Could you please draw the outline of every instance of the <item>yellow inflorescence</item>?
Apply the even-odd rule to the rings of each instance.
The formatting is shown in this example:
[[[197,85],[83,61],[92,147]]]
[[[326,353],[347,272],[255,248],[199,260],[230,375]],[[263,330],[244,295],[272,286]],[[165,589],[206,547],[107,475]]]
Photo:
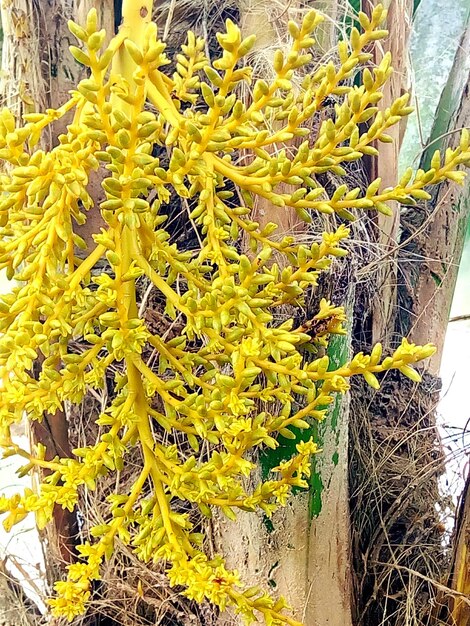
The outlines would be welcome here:
[[[0,299],[0,373],[3,383],[0,407],[0,429],[4,453],[26,457],[23,473],[40,468],[49,470],[39,489],[0,500],[7,530],[33,511],[41,528],[51,520],[55,504],[73,511],[82,485],[92,490],[104,475],[121,469],[130,447],[141,447],[142,469],[129,492],[110,495],[107,523],[91,529],[96,542],[79,546],[81,561],[69,566],[68,580],[56,583],[57,596],[49,601],[55,614],[71,619],[83,612],[103,560],[111,556],[117,536],[144,561],[165,561],[171,585],[182,585],[188,598],[211,601],[221,608],[231,607],[250,623],[259,617],[272,626],[298,623],[283,612],[287,605],[258,589],[244,589],[237,573],[226,570],[222,557],[207,558],[187,514],[178,513],[173,502],[188,501],[208,517],[216,506],[233,520],[237,510],[272,512],[287,500],[292,487],[308,487],[310,456],[318,450],[312,440],[297,444],[297,454],[274,469],[271,478],[247,493],[245,479],[254,469],[252,450],[278,447],[278,436],[293,438],[292,427],[304,429],[323,417],[336,392],[347,392],[349,376],[360,374],[375,388],[378,374],[395,367],[414,380],[419,378],[411,365],[433,354],[433,347],[404,343],[383,360],[379,344],[370,355],[359,354],[335,370],[326,356],[308,362],[301,349],[313,339],[290,321],[276,323],[276,306],[301,304],[303,295],[334,260],[347,254],[341,246],[349,231],[344,225],[308,246],[290,237],[274,238],[275,223],[262,228],[249,217],[255,195],[279,206],[292,207],[306,221],[313,210],[347,217],[353,209],[374,209],[387,214],[390,199],[405,204],[430,197],[424,188],[448,178],[460,182],[464,175],[455,168],[470,161],[467,132],[457,149],[434,155],[431,171],[407,172],[395,188],[382,189],[378,179],[364,193],[341,184],[330,198],[314,176],[327,171],[342,176],[344,163],[377,153],[374,142],[390,140],[386,130],[410,112],[405,95],[379,113],[381,89],[392,71],[388,54],[374,70],[364,69],[359,87],[350,79],[372,55],[364,51],[387,32],[378,29],[386,14],[379,5],[370,19],[360,14],[362,29],[338,45],[338,65],[331,61],[306,74],[294,89],[295,72],[311,63],[312,33],[321,20],[312,10],[300,26],[290,22],[291,52],[275,52],[273,81],[255,80],[249,105],[237,96],[239,84],[251,81],[251,69],[240,62],[253,45],[253,38],[242,39],[239,29],[227,20],[227,32],[218,35],[222,55],[211,64],[204,54],[204,42],[189,32],[171,78],[161,70],[169,63],[153,23],[125,26],[103,51],[104,32],[97,30],[96,11],[90,12],[85,29],[71,22],[70,29],[82,44],[70,51],[90,72],[59,110],[26,115],[20,127],[7,109],[0,113],[0,158],[10,165],[0,177],[0,265],[18,285]],[[45,460],[45,448],[39,444],[33,454],[18,449],[9,438],[9,425],[22,419],[41,420],[45,413],[54,414],[65,402],[80,403],[88,389],[100,389],[110,368],[117,370],[115,391],[97,421],[103,434],[96,445],[74,450],[74,457]],[[185,326],[180,336],[171,339],[155,334],[138,314],[135,281],[146,275],[164,300],[166,315]],[[186,200],[202,243],[198,251],[182,251],[169,240],[163,210],[173,193]],[[101,213],[105,224],[90,248],[76,232],[95,203],[88,191],[91,172],[107,167]],[[314,140],[309,137],[297,148],[282,149],[283,142],[311,134],[305,126],[331,94],[338,98],[334,118],[323,122]],[[316,319],[321,324],[323,345],[332,333],[343,333],[344,309],[322,300]],[[46,152],[38,147],[43,132],[56,120],[73,111],[73,119],[55,147]],[[188,459],[157,434],[166,431],[189,443],[196,453]],[[112,271],[96,276],[91,270],[105,257]],[[151,369],[144,356],[150,347],[158,357],[158,367]],[[154,146],[167,147],[168,163],[154,156]],[[236,242],[242,235],[252,252],[242,254]],[[204,441],[212,452],[202,459],[196,454]],[[80,354],[73,350],[77,338],[87,347]],[[282,268],[273,255],[286,259]]]

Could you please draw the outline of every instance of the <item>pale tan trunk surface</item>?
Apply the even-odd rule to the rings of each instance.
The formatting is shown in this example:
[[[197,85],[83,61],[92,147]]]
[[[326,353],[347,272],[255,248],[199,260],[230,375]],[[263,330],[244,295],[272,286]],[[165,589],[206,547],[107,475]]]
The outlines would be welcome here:
[[[377,214],[378,239],[379,255],[391,253],[386,263],[382,264],[378,272],[377,281],[377,298],[372,315],[372,343],[381,342],[387,343],[393,330],[393,321],[397,300],[397,264],[395,258],[400,222],[400,206],[395,201],[388,204],[393,209],[393,216],[389,217],[382,214]],[[409,88],[408,53],[408,44],[411,28],[413,0],[386,0],[383,4],[388,8],[387,27],[389,35],[386,41],[375,47],[374,60],[378,65],[386,52],[391,52],[394,73],[383,88],[383,97],[378,106],[383,111]],[[383,180],[380,188],[395,187],[398,177],[398,158],[406,124],[406,118],[387,132],[393,139],[393,143],[378,143],[379,156],[371,161],[370,181],[379,177]],[[378,4],[378,0],[367,5],[369,10]]]
[[[322,453],[318,458],[319,471],[324,485],[322,509],[318,517],[311,518],[309,507],[310,492],[294,495],[285,508],[278,511],[269,522],[260,515],[241,512],[234,523],[217,516],[214,526],[216,548],[227,555],[229,566],[239,570],[245,584],[271,587],[272,594],[285,596],[293,608],[295,617],[309,626],[351,626],[350,548],[347,475],[347,407],[343,405],[336,433],[327,432]],[[301,19],[298,2],[291,2],[287,8],[269,0],[244,0],[241,6],[241,23],[244,34],[257,34],[257,41],[252,55],[261,67],[260,54],[268,61],[277,47],[281,47],[288,18]],[[279,225],[277,236],[305,236],[306,227],[292,209],[273,206],[264,199],[256,198],[252,217],[262,226],[271,221]],[[320,47],[325,51],[332,47],[334,34],[330,21],[326,21],[318,33]],[[308,8],[314,8],[334,17],[337,9],[336,0],[311,2]],[[221,616],[219,625],[239,624],[231,616]],[[336,465],[332,460],[336,453]]]
[[[431,341],[438,347],[436,354],[430,358],[429,371],[438,376],[449,316],[470,213],[470,177],[466,176],[464,188],[449,180],[444,181],[439,187],[438,191],[428,203],[421,220],[414,223],[414,235],[423,263],[416,282],[410,286],[413,293],[415,305],[413,323],[410,335],[412,341],[416,343]],[[455,102],[461,102],[450,125],[450,129],[470,128],[470,76],[468,58],[470,47],[470,25],[463,34],[452,71],[459,75],[460,79],[454,81],[455,93],[451,94]],[[456,132],[448,135],[440,149],[442,155],[447,147],[454,147],[459,138],[460,133]],[[461,70],[466,67],[466,76]]]

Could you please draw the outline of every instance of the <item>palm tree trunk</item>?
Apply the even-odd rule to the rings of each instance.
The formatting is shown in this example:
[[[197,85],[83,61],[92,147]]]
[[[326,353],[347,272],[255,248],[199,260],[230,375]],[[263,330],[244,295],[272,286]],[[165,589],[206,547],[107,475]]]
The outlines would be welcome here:
[[[467,478],[458,513],[456,523],[452,568],[448,586],[457,593],[453,595],[449,593],[441,594],[446,600],[446,609],[440,617],[449,625],[466,626],[470,625],[470,480]]]
[[[393,216],[389,217],[382,214],[377,214],[377,245],[381,254],[390,254],[388,262],[382,265],[376,276],[377,292],[372,312],[372,343],[383,341],[388,342],[393,331],[392,322],[396,308],[397,294],[396,290],[397,278],[396,264],[394,260],[400,225],[400,211],[398,203],[392,203]],[[412,0],[387,0],[384,4],[389,11],[386,26],[390,33],[385,42],[374,48],[374,61],[377,65],[387,52],[391,52],[394,73],[383,89],[383,97],[378,106],[382,112],[407,90],[409,81],[408,62],[408,46],[413,10]],[[380,155],[370,160],[369,181],[381,178],[383,189],[395,185],[398,178],[398,158],[406,124],[406,118],[391,129],[390,135],[394,143],[380,143],[377,147]],[[366,3],[365,12],[370,12],[379,1]]]
[[[315,428],[317,438],[321,439],[322,456],[316,461],[310,491],[296,494],[286,508],[280,511],[270,520],[251,514],[239,514],[236,523],[238,541],[232,542],[235,524],[217,519],[216,529],[217,544],[223,553],[228,554],[230,565],[239,569],[242,562],[245,579],[250,586],[265,581],[278,593],[287,597],[294,610],[295,617],[307,624],[327,624],[331,626],[346,626],[351,623],[351,592],[348,495],[347,479],[348,401],[340,400],[325,423]],[[251,55],[262,73],[263,62],[260,57],[269,57],[285,38],[285,27],[288,18],[299,18],[299,3],[292,3],[286,12],[268,0],[245,0],[241,5],[241,23],[245,34],[257,34],[257,44]],[[254,217],[262,226],[271,221],[277,224],[280,235],[307,236],[306,226],[290,208],[279,208],[260,198],[255,200]],[[262,453],[259,472],[265,474],[283,458],[288,458],[297,441],[281,441],[279,450]],[[334,43],[335,29],[332,21],[326,21],[319,30],[320,45],[323,51],[330,50]],[[329,356],[340,361],[349,353],[350,337],[340,339],[331,346]],[[322,11],[334,19],[339,8],[336,0],[313,3],[313,8]],[[351,310],[355,292],[351,285],[348,295]],[[280,20],[276,22],[276,9],[283,15]],[[223,616],[220,623],[227,623]]]
[[[435,416],[440,384],[438,377],[443,345],[468,219],[469,180],[464,186],[442,183],[430,200],[415,207],[408,207],[398,215],[399,232],[391,234],[388,246],[379,251],[379,258],[358,271],[360,280],[367,281],[374,277],[373,288],[381,302],[393,297],[390,314],[385,317],[372,311],[372,335],[390,347],[397,337],[407,336],[414,343],[426,338],[436,343],[438,350],[430,360],[421,385],[412,386],[393,377],[386,377],[377,394],[360,386],[353,389],[353,410],[350,470],[350,482],[353,494],[353,528],[356,577],[357,621],[361,624],[375,624],[390,618],[398,626],[409,624],[409,611],[417,623],[436,624],[435,617],[429,609],[430,602],[439,602],[433,580],[446,580],[446,564],[435,506],[439,499],[438,479],[444,470],[444,457],[439,445]],[[467,30],[458,49],[452,71],[442,97],[429,147],[424,154],[419,167],[428,167],[434,150],[452,147],[460,134],[451,130],[470,126],[468,98],[469,68],[465,58],[465,50],[469,43]],[[376,283],[377,268],[385,264],[392,264],[392,280]],[[370,346],[358,322],[356,340],[359,348],[367,350]],[[407,598],[413,596],[413,608],[407,607]],[[426,555],[418,546],[427,544]]]
[[[410,268],[409,275],[411,280],[405,287],[409,299],[412,293],[413,306],[408,323],[410,338],[418,344],[424,336],[432,338],[438,349],[430,361],[430,372],[438,376],[449,315],[470,212],[470,185],[467,177],[463,187],[452,181],[441,184],[423,211],[410,211],[409,219],[405,215],[405,225],[400,244],[403,261],[411,253],[419,255],[422,260],[418,267]],[[423,154],[420,167],[429,168],[435,149],[445,153],[446,148],[454,148],[460,134],[453,129],[469,128],[470,124],[470,65],[467,52],[470,48],[470,10],[468,22],[459,44],[452,69],[438,107],[438,113],[432,129],[428,147]]]

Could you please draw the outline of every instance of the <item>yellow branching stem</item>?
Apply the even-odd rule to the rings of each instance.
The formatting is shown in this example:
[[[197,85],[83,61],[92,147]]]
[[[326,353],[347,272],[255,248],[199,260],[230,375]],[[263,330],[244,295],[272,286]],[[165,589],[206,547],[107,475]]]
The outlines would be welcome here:
[[[125,2],[124,23],[119,33],[104,50],[105,32],[98,30],[96,12],[91,10],[85,27],[69,23],[80,44],[70,51],[90,72],[59,110],[25,115],[21,126],[5,108],[0,114],[0,158],[9,165],[0,176],[0,265],[15,282],[9,294],[0,297],[0,430],[3,453],[21,458],[23,474],[42,467],[50,470],[38,490],[0,499],[7,530],[32,511],[40,528],[51,520],[55,504],[73,511],[82,485],[93,490],[104,475],[122,469],[131,447],[140,447],[143,468],[128,493],[110,495],[107,522],[91,529],[96,542],[79,546],[80,561],[68,567],[68,579],[55,584],[57,595],[49,601],[55,614],[70,619],[85,611],[93,580],[100,578],[100,564],[111,555],[117,536],[144,561],[165,562],[170,584],[182,587],[187,597],[237,611],[249,624],[260,618],[268,625],[299,624],[285,612],[287,603],[258,589],[245,589],[237,572],[227,571],[222,557],[208,558],[187,514],[178,513],[175,503],[188,501],[209,517],[214,506],[233,520],[238,510],[271,513],[286,502],[293,487],[307,487],[315,441],[298,442],[296,454],[275,468],[269,478],[247,493],[245,480],[254,470],[252,450],[277,447],[279,437],[294,438],[291,428],[310,429],[313,421],[323,418],[336,393],[346,393],[350,376],[361,375],[375,388],[382,373],[394,367],[413,380],[420,380],[412,365],[434,353],[433,345],[417,346],[404,341],[394,353],[383,358],[380,344],[335,369],[326,356],[306,359],[304,347],[327,346],[331,335],[344,333],[344,309],[322,299],[310,329],[276,321],[276,307],[302,304],[304,294],[345,250],[341,245],[350,232],[344,225],[308,245],[289,236],[272,241],[277,225],[270,223],[262,229],[250,217],[254,195],[261,195],[275,205],[292,207],[307,221],[314,211],[350,216],[352,211],[371,208],[387,214],[390,199],[407,205],[430,197],[424,187],[447,179],[462,182],[464,173],[456,168],[470,164],[468,133],[464,131],[458,148],[434,156],[430,172],[408,170],[395,188],[382,189],[378,179],[363,194],[342,184],[330,197],[314,176],[328,170],[341,177],[344,163],[376,153],[376,141],[388,141],[387,129],[410,112],[405,95],[384,112],[377,111],[382,89],[392,70],[387,55],[376,69],[363,69],[359,87],[349,79],[370,61],[369,43],[387,34],[379,28],[386,13],[377,5],[370,19],[360,13],[361,28],[338,45],[338,60],[309,71],[314,31],[322,19],[312,10],[300,25],[290,22],[291,52],[275,54],[273,82],[258,80],[252,85],[253,101],[247,107],[237,94],[239,83],[252,81],[250,68],[242,64],[254,38],[242,40],[239,29],[228,19],[226,32],[218,35],[221,55],[211,64],[204,54],[204,42],[189,32],[172,76],[163,73],[169,62],[151,20],[151,1]],[[97,421],[102,433],[97,444],[74,450],[74,457],[45,460],[45,449],[39,443],[31,454],[15,446],[9,434],[10,426],[25,416],[35,421],[62,408],[65,401],[79,405],[89,389],[100,389],[111,367],[116,371],[115,388]],[[170,339],[155,333],[139,315],[136,281],[145,275],[165,303],[165,315],[182,326],[181,335]],[[198,251],[181,251],[170,239],[164,209],[173,193],[186,200],[201,243]],[[106,197],[99,207],[105,223],[90,249],[76,232],[94,203],[88,192],[91,172],[101,166],[109,171],[102,184]],[[337,97],[336,113],[294,151],[283,149],[283,142],[311,134],[305,123],[321,109],[328,95]],[[58,117],[73,109],[73,121],[49,152],[37,148],[41,133]],[[176,445],[165,444],[168,432],[192,447],[195,455],[185,459]],[[252,257],[240,253],[235,242],[242,236],[250,243]],[[92,271],[103,258],[111,268],[107,274]],[[160,162],[154,147],[166,148],[170,161]],[[298,68],[308,70],[299,87],[293,87]],[[271,259],[274,252],[286,259],[283,270]],[[157,355],[155,368],[145,360],[150,349]],[[203,442],[210,455],[202,458],[197,454]],[[293,191],[279,193],[280,183],[287,183]],[[77,338],[86,350],[74,352]],[[253,158],[237,159],[241,150]],[[237,186],[243,204],[231,190]]]

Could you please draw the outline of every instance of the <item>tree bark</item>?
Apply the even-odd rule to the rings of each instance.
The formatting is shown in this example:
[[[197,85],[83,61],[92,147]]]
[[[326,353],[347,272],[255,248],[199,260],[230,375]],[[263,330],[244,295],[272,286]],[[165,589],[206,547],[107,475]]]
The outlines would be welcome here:
[[[400,206],[394,201],[390,206],[394,214],[390,217],[379,213],[376,218],[378,236],[376,244],[380,254],[390,254],[388,261],[377,270],[376,282],[377,290],[372,311],[372,343],[383,341],[388,342],[393,334],[393,318],[396,310],[397,292],[397,269],[393,251],[396,247],[399,236],[400,220]],[[392,103],[406,91],[409,86],[408,55],[408,46],[413,9],[413,0],[388,0],[382,3],[389,10],[386,27],[389,31],[389,37],[374,48],[374,62],[378,65],[387,52],[391,52],[394,73],[383,88],[383,97],[378,106],[381,111],[385,111]],[[376,146],[380,156],[372,158],[369,174],[370,182],[380,177],[382,181],[382,188],[395,186],[398,176],[398,158],[406,124],[406,118],[392,128],[388,134],[393,138],[393,143],[380,143]],[[370,13],[379,0],[375,0],[371,3],[366,3],[365,11]]]
[[[411,340],[417,344],[430,337],[439,349],[430,360],[429,371],[438,376],[453,295],[470,214],[470,182],[467,176],[463,187],[447,180],[436,189],[431,200],[418,210],[409,210],[404,217],[404,228],[400,244],[400,252],[409,280],[402,290],[406,300],[412,303],[407,320],[408,328],[403,328],[404,332],[409,332]],[[420,167],[429,168],[432,155],[438,148],[444,155],[446,148],[454,148],[459,139],[459,133],[452,130],[470,127],[470,63],[467,52],[470,48],[470,23],[463,34],[456,55],[453,67],[438,107],[439,114],[432,130],[428,148],[423,154]]]
[[[268,584],[276,594],[281,594],[288,598],[296,618],[309,625],[346,626],[351,623],[351,597],[349,519],[347,476],[348,402],[338,399],[335,407],[323,424],[313,426],[312,433],[320,440],[322,451],[315,462],[310,491],[293,496],[285,509],[278,511],[270,521],[253,514],[239,513],[235,524],[216,517],[215,531],[217,548],[229,556],[229,566],[242,569],[247,585]],[[246,35],[256,33],[257,41],[251,56],[262,73],[264,61],[268,72],[270,59],[275,49],[283,44],[285,25],[289,18],[299,19],[301,12],[297,3],[292,3],[287,10],[281,10],[282,20],[276,21],[276,10],[269,1],[244,0],[241,6],[241,26]],[[271,221],[277,224],[280,238],[287,234],[297,237],[313,236],[292,209],[276,207],[264,199],[256,198],[252,216],[262,227]],[[282,458],[289,458],[297,443],[281,439],[279,449],[261,454],[259,477],[266,475]],[[325,52],[332,48],[336,36],[334,22],[326,20],[317,33],[321,49]],[[332,361],[340,361],[348,356],[350,339],[340,338],[330,346],[328,353]],[[336,0],[315,2],[309,7],[322,11],[334,19],[339,9]],[[347,294],[352,312],[353,288]],[[219,623],[227,624],[231,618],[222,616]],[[239,540],[233,543],[234,530]]]
[[[457,592],[454,596],[447,594],[447,602],[448,610],[444,618],[449,625],[466,626],[470,625],[470,481],[468,477],[462,494],[456,522],[456,527],[454,540],[453,559],[451,574],[449,581],[449,587]]]
[[[396,303],[392,308],[384,344],[389,350],[402,335],[416,343],[432,341],[438,348],[423,374],[423,383],[417,386],[395,376],[386,376],[378,393],[360,384],[353,389],[352,430],[350,472],[352,491],[354,550],[356,574],[357,623],[372,625],[391,618],[396,626],[408,624],[406,610],[410,611],[417,623],[434,624],[429,605],[439,601],[433,579],[445,579],[447,566],[442,545],[441,524],[434,505],[440,498],[438,480],[444,469],[444,456],[440,446],[435,417],[440,385],[438,375],[449,311],[468,220],[469,179],[463,188],[445,180],[434,192],[431,200],[401,211],[399,241],[358,273],[362,281],[370,280],[379,264],[392,263],[397,267]],[[453,146],[460,134],[451,131],[470,125],[468,98],[469,70],[465,56],[469,34],[464,35],[438,111],[440,118],[420,166],[428,168],[433,151],[438,148],[444,153],[447,147]],[[368,350],[371,346],[360,332],[356,332],[356,349]],[[373,282],[379,296],[386,299],[391,291]],[[414,597],[412,610],[405,604],[410,593]],[[427,545],[426,555],[420,550],[419,545]],[[359,318],[356,331],[362,331]]]

